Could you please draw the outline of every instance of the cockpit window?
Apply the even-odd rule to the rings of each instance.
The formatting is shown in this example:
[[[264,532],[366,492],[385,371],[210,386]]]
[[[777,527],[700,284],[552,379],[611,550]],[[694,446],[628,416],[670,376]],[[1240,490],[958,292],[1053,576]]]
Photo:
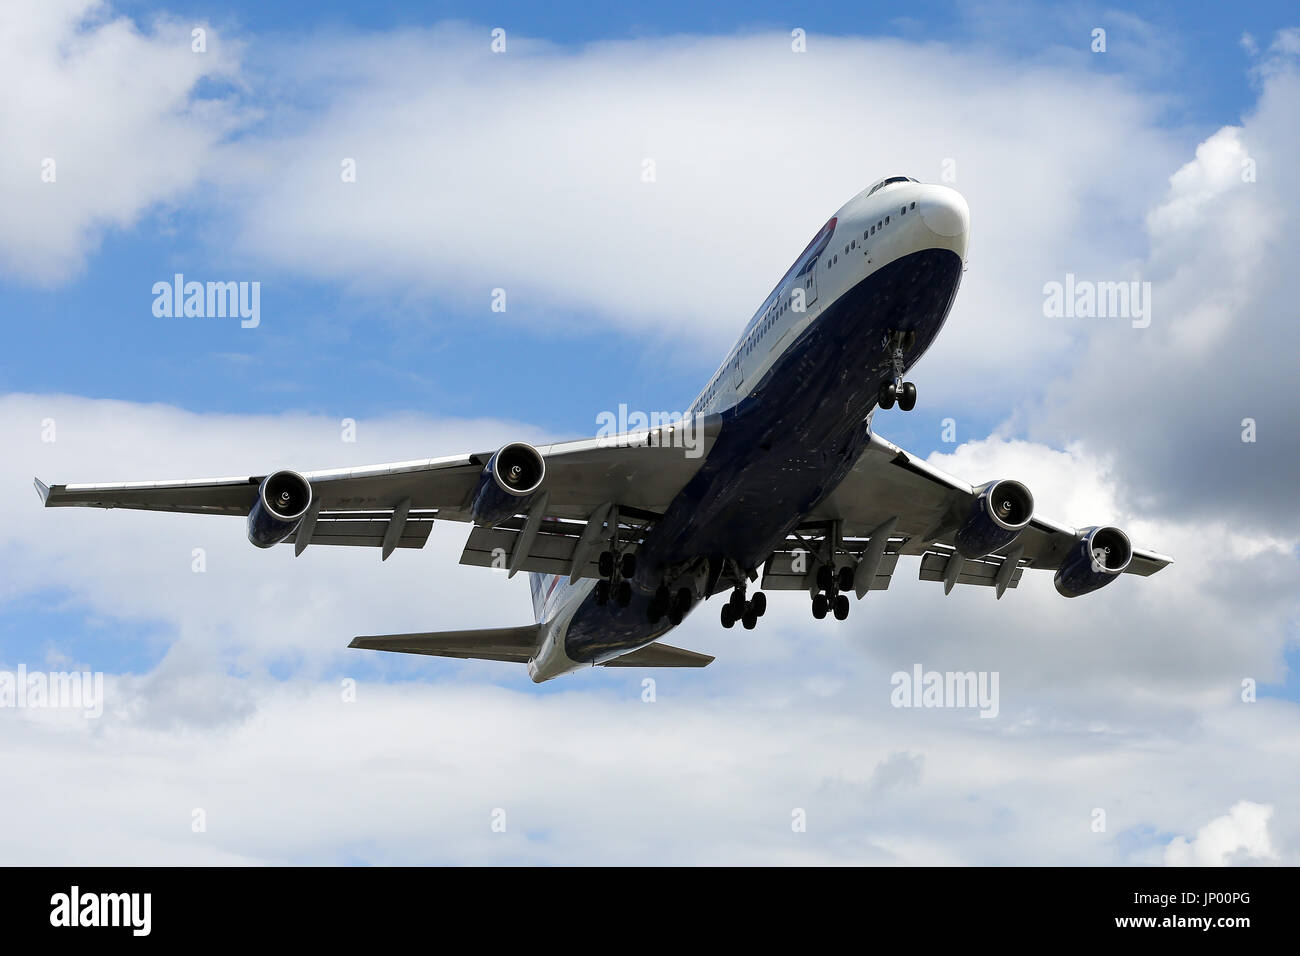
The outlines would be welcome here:
[[[904,176],[894,176],[882,179],[873,185],[867,194],[869,196],[887,185],[900,182],[918,182],[918,180]]]

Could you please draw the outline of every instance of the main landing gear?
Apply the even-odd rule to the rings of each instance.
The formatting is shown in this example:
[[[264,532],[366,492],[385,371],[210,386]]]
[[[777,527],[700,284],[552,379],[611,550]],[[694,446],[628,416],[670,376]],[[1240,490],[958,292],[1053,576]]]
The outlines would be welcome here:
[[[819,592],[812,597],[812,614],[817,619],[823,619],[832,612],[836,620],[842,621],[847,618],[850,606],[847,594],[840,593],[853,589],[853,567],[845,566],[836,570],[831,565],[823,564],[818,568],[816,581]]]
[[[665,615],[673,626],[679,625],[692,606],[693,596],[690,587],[680,587],[674,594],[668,586],[661,584],[653,596],[647,608],[647,620],[652,624],[657,624]]]
[[[746,599],[744,586],[739,586],[734,589],[721,610],[721,622],[724,628],[730,628],[739,620],[745,629],[752,630],[756,625],[758,619],[764,615],[767,603],[765,594],[758,590],[751,599]]]
[[[632,598],[631,579],[635,575],[636,563],[635,553],[623,552],[617,555],[613,552],[605,550],[598,557],[598,571],[602,578],[597,581],[594,594],[596,605],[606,605],[612,598],[617,607],[627,607]]]
[[[890,409],[897,402],[900,410],[909,411],[916,407],[917,391],[914,383],[902,381],[902,377],[905,372],[904,355],[915,343],[915,331],[888,333],[882,344],[890,350],[890,359],[892,367],[892,380],[881,384],[878,394],[878,403],[881,408]]]

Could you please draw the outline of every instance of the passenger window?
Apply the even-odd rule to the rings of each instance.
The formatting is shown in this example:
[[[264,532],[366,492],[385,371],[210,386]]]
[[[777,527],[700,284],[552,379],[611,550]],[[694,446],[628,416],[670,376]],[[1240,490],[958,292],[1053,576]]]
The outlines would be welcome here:
[[[900,210],[900,215],[905,215],[907,211],[907,207],[903,206]]]
[[[890,216],[886,216],[884,220],[885,224],[889,224],[890,220]]]
[[[911,202],[911,203],[909,208],[914,209],[916,204],[915,201]]]

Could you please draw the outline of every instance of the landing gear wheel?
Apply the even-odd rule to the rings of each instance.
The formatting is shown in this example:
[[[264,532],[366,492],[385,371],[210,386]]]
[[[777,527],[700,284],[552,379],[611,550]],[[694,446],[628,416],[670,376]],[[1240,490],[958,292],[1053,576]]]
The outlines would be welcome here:
[[[732,610],[733,615],[737,620],[743,612],[745,601],[744,591],[738,588],[733,591],[729,597],[728,604]]]
[[[765,594],[760,591],[755,593],[751,601],[752,607],[757,617],[762,617],[765,613],[767,602]]]
[[[747,608],[742,617],[742,624],[745,629],[752,630],[756,625],[758,616],[755,614],[751,605]]]
[[[730,629],[736,621],[736,617],[733,611],[731,604],[727,603],[722,606],[721,613],[721,622],[723,627]]]
[[[612,577],[614,570],[614,556],[612,552],[608,551],[602,551],[598,560],[598,570],[600,577],[608,579]]]
[[[850,605],[847,595],[841,594],[834,599],[834,609],[833,607],[834,616],[837,620],[842,621],[846,619],[849,613]]]
[[[668,618],[671,624],[675,627],[681,624],[683,617],[683,613],[681,608],[675,605],[668,610]]]
[[[828,565],[821,565],[818,569],[816,577],[816,582],[819,589],[823,591],[828,591],[834,587],[834,569]]]
[[[901,390],[898,395],[898,405],[901,411],[911,411],[915,406],[917,398],[917,390],[915,384],[910,382],[904,382]]]
[[[837,576],[837,589],[840,591],[847,591],[853,588],[854,569],[849,566],[844,566],[838,569]]]
[[[610,594],[610,585],[608,580],[601,580],[597,581],[594,593],[596,605],[604,605],[608,602]]]
[[[622,554],[620,561],[620,573],[623,578],[631,579],[635,574],[636,564],[636,557],[634,553],[630,552],[626,552]]]
[[[892,408],[898,396],[896,386],[891,382],[886,382],[881,385],[878,394],[878,403],[881,408],[886,409]]]
[[[828,611],[829,601],[825,594],[819,593],[812,598],[812,612],[815,619],[824,619]]]
[[[632,595],[631,583],[626,580],[621,580],[615,587],[613,593],[615,603],[620,607],[627,607],[630,603]]]

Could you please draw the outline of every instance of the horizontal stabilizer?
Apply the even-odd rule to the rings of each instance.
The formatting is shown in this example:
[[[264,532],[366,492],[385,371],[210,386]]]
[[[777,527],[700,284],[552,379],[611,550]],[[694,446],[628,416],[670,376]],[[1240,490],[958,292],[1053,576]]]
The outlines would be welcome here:
[[[605,662],[603,666],[612,667],[705,667],[715,659],[715,657],[661,643],[654,643],[647,646]]]
[[[515,627],[355,637],[348,647],[464,659],[475,659],[527,663],[535,652],[540,639],[541,625],[532,624]]]

